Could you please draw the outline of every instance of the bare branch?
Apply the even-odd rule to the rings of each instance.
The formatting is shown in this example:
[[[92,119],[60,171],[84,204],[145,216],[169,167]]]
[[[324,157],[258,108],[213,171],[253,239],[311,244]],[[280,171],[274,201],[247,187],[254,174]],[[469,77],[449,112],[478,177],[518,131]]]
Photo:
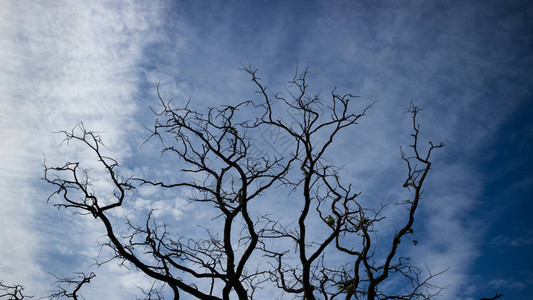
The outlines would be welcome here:
[[[88,274],[82,273],[76,273],[77,277],[58,277],[53,275],[57,280],[55,283],[58,291],[52,294],[47,298],[51,299],[59,299],[64,297],[69,298],[76,300],[85,298],[79,294],[79,292],[83,285],[89,284],[91,280],[96,276],[93,272]],[[73,290],[70,293],[69,290]],[[70,287],[73,286],[73,288]]]
[[[2,299],[15,300],[21,300],[27,298],[33,298],[33,296],[28,296],[23,294],[24,288],[23,286],[19,285],[8,285],[6,284],[2,281],[0,281],[0,298]]]

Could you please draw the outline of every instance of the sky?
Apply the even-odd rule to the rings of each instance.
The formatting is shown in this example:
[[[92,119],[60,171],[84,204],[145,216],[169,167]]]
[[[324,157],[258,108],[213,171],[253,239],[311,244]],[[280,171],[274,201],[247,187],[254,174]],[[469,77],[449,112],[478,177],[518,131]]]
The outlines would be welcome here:
[[[150,108],[157,106],[157,84],[163,97],[183,104],[189,99],[196,108],[237,103],[257,96],[249,76],[238,68],[249,64],[259,69],[258,73],[269,92],[282,91],[297,68],[309,67],[309,88],[327,96],[331,89],[360,96],[361,104],[377,102],[359,126],[340,138],[330,158],[344,165],[346,179],[370,199],[396,200],[404,169],[398,148],[409,144],[409,116],[405,113],[411,101],[424,109],[420,116],[423,139],[446,144],[436,155],[416,222],[421,244],[410,252],[419,265],[447,271],[436,279],[436,283],[447,287],[439,299],[477,299],[501,293],[504,299],[528,299],[533,292],[533,222],[531,216],[533,185],[533,118],[533,4],[525,1],[250,1],[16,1],[0,0],[0,205],[0,280],[25,286],[27,294],[41,296],[53,288],[54,276],[90,270],[98,275],[83,293],[90,299],[131,299],[140,295],[135,286],[147,288],[151,282],[136,270],[127,270],[111,262],[99,268],[90,265],[99,254],[98,241],[106,237],[97,222],[54,207],[46,200],[53,189],[43,181],[43,162],[59,165],[67,161],[84,160],[90,165],[90,152],[76,145],[62,145],[57,131],[69,130],[82,121],[85,127],[98,133],[126,172],[149,174],[157,168],[180,164],[161,156],[156,142],[141,147],[155,118]],[[183,223],[185,214],[199,222],[207,216],[186,205],[186,195],[157,194],[154,189],[142,188],[133,200],[130,213],[158,206],[165,215]],[[117,219],[129,212],[116,212]]]

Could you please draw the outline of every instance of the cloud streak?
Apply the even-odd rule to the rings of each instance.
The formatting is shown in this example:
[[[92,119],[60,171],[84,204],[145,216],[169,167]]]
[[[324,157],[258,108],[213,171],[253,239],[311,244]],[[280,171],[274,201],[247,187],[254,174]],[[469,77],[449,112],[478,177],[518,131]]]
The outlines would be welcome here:
[[[0,214],[2,228],[0,244],[12,247],[1,247],[0,273],[6,282],[15,282],[27,286],[28,294],[36,295],[50,289],[47,273],[65,269],[69,255],[94,243],[96,235],[86,223],[67,225],[71,220],[50,211],[50,206],[44,206],[48,189],[39,181],[41,174],[42,152],[46,153],[48,161],[63,160],[68,156],[73,160],[83,153],[73,148],[57,152],[57,148],[49,148],[60,143],[60,137],[51,134],[52,131],[71,128],[82,120],[90,130],[100,131],[118,159],[127,157],[129,148],[127,136],[138,129],[132,118],[138,108],[134,100],[137,93],[139,76],[136,66],[143,62],[143,48],[158,36],[158,17],[164,4],[151,6],[133,2],[119,2],[97,1],[85,2],[57,1],[47,4],[33,1],[4,2],[0,23],[0,34],[5,42],[0,51],[0,74],[2,99],[0,113],[1,136],[0,163],[5,166],[0,174],[0,191],[3,209]],[[56,239],[67,237],[85,237],[72,244]],[[69,229],[80,231],[75,235]]]

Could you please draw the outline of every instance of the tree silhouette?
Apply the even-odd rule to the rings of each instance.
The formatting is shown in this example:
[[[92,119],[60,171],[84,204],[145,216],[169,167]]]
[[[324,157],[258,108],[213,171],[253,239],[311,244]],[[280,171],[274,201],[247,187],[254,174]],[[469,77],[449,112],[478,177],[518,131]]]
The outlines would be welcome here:
[[[377,232],[377,226],[385,217],[383,213],[384,203],[378,207],[366,206],[359,193],[341,178],[341,169],[329,163],[327,158],[334,149],[334,142],[341,133],[356,125],[374,104],[366,105],[358,112],[354,112],[355,97],[350,94],[338,95],[334,89],[326,102],[318,95],[309,95],[306,79],[308,71],[297,73],[288,85],[286,93],[268,94],[255,69],[244,67],[256,88],[260,100],[243,101],[235,105],[224,105],[201,112],[188,103],[183,106],[164,100],[159,93],[160,109],[154,109],[157,119],[148,140],[158,139],[162,146],[162,153],[178,159],[186,166],[180,169],[183,176],[162,180],[133,175],[125,178],[120,170],[118,161],[110,157],[99,135],[86,129],[81,123],[71,131],[62,131],[66,142],[79,142],[92,151],[114,189],[109,195],[103,195],[95,190],[91,173],[81,162],[68,162],[61,166],[45,166],[45,180],[56,188],[50,198],[59,199],[55,206],[91,215],[105,226],[107,240],[103,246],[109,247],[122,265],[133,266],[154,280],[155,285],[144,293],[147,299],[163,298],[165,289],[169,289],[175,299],[187,295],[202,299],[251,299],[263,288],[273,288],[290,297],[313,299],[428,299],[440,293],[443,288],[432,285],[430,280],[438,275],[413,266],[409,258],[398,254],[399,249],[410,239],[415,246],[419,241],[411,239],[416,212],[421,200],[423,186],[431,166],[431,156],[434,150],[444,145],[431,143],[424,149],[420,148],[418,116],[420,109],[412,104],[409,110],[412,118],[412,144],[400,155],[408,168],[403,187],[411,193],[411,199],[395,204],[407,208],[404,222],[393,233]],[[128,231],[126,235],[117,233],[117,217],[109,212],[132,202],[134,189],[146,185],[186,194],[193,209],[213,211],[216,217],[203,223],[204,235],[188,235],[187,230],[176,228],[158,220],[155,211],[150,212],[142,223],[127,219]],[[292,220],[279,217],[282,212],[270,211],[264,205],[269,195],[278,195],[282,192],[290,203],[299,207]],[[257,151],[260,146],[257,136],[265,133],[283,140],[282,146],[271,141],[274,150],[285,149],[268,155]],[[64,281],[79,288],[91,278],[84,275],[81,281]],[[387,287],[383,282],[392,281],[402,283],[403,289]],[[378,235],[391,239],[387,243],[376,243]],[[72,295],[63,290],[56,297]],[[280,117],[285,110],[292,119]]]

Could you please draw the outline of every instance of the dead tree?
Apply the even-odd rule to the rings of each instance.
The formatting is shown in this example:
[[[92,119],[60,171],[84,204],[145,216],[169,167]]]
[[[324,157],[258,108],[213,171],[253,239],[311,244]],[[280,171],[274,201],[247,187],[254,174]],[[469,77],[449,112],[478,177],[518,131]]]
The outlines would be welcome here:
[[[105,227],[108,240],[105,245],[110,247],[121,264],[132,265],[157,282],[168,287],[176,300],[186,294],[201,299],[252,299],[260,288],[274,285],[283,293],[306,299],[428,299],[440,292],[441,288],[433,286],[430,281],[436,274],[422,272],[405,257],[396,257],[401,243],[413,234],[414,217],[421,198],[423,185],[430,169],[432,151],[444,145],[430,143],[424,152],[419,145],[419,126],[415,118],[420,111],[414,104],[409,110],[413,122],[412,143],[408,154],[402,150],[401,156],[408,167],[404,187],[411,192],[413,198],[399,204],[408,208],[406,220],[393,235],[387,247],[378,251],[375,247],[375,227],[383,218],[381,210],[365,207],[350,184],[344,183],[337,167],[328,163],[327,157],[340,133],[356,125],[373,105],[367,105],[359,112],[353,112],[356,98],[350,94],[340,95],[333,89],[327,102],[318,95],[309,96],[306,80],[307,70],[295,76],[289,83],[286,94],[268,94],[253,68],[244,67],[258,90],[259,99],[208,109],[203,113],[191,107],[190,103],[180,106],[159,96],[161,106],[150,138],[161,141],[163,154],[175,156],[186,165],[180,171],[191,176],[173,181],[120,175],[118,162],[109,156],[99,136],[88,130],[81,124],[71,131],[63,131],[66,142],[81,142],[93,152],[115,191],[107,195],[99,195],[94,189],[90,172],[79,162],[70,162],[58,167],[45,166],[45,179],[56,188],[54,195],[60,199],[56,206],[88,214],[101,221]],[[117,235],[116,222],[108,212],[121,206],[127,206],[137,185],[150,185],[166,189],[187,191],[189,203],[197,209],[209,209],[216,212],[217,218],[205,221],[205,237],[187,237],[185,232],[159,222],[152,212],[142,225],[128,220],[129,236]],[[300,209],[293,222],[282,222],[274,212],[259,212],[257,206],[269,193],[283,189]],[[254,153],[255,135],[267,129],[274,129],[288,141],[289,148],[283,155],[261,156]],[[411,288],[407,290],[393,291],[380,288],[391,277],[404,278]],[[282,118],[279,111],[287,111],[297,122]],[[161,289],[153,288],[144,294],[162,296]],[[330,263],[334,257],[344,257],[344,263]],[[321,225],[316,228],[309,225],[312,221]]]

